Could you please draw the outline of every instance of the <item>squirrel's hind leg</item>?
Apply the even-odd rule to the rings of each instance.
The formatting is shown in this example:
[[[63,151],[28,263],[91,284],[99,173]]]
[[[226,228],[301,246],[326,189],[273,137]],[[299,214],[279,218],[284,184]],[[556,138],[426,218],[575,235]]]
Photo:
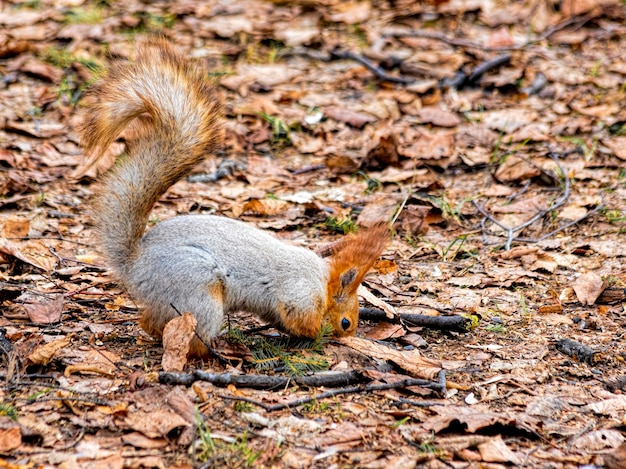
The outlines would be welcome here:
[[[189,312],[197,319],[196,335],[191,342],[189,356],[205,356],[209,353],[207,346],[212,338],[218,334],[221,326],[224,314],[223,307],[223,286],[221,280],[216,280],[203,288],[190,288],[187,295],[183,296],[178,295],[176,304],[166,304],[160,303],[168,297],[150,298],[152,301],[146,303],[140,319],[140,326],[149,334],[155,337],[161,338],[166,324],[171,320],[177,317],[179,313]]]

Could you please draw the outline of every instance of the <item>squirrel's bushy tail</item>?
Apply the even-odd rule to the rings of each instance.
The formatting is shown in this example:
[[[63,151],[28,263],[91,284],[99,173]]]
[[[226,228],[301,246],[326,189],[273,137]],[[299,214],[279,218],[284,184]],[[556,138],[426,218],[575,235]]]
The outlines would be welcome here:
[[[223,137],[219,121],[221,110],[214,86],[208,79],[205,71],[190,63],[165,40],[158,38],[143,42],[138,48],[135,62],[115,64],[94,90],[96,102],[88,108],[81,134],[85,152],[98,158],[129,124],[133,123],[133,137],[129,143],[128,153],[104,179],[95,204],[95,216],[103,252],[110,265],[122,280],[127,278],[126,270],[133,262],[151,210],[154,204],[169,187],[185,176],[200,162],[213,152]]]

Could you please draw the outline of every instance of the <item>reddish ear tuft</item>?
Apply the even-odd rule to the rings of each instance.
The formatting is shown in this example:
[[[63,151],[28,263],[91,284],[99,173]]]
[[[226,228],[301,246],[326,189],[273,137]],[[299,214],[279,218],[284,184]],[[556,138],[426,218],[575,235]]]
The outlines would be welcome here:
[[[390,231],[387,223],[379,223],[368,228],[363,229],[356,234],[347,236],[340,245],[339,250],[330,258],[329,292],[337,292],[341,289],[348,288],[352,291],[357,288],[389,242],[390,238]],[[356,269],[355,275],[351,274],[350,282],[344,282],[345,273],[352,269]]]

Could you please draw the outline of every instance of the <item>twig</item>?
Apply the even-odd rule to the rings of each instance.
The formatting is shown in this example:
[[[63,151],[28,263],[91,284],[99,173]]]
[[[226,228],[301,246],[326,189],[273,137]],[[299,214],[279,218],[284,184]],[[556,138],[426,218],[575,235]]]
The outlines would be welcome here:
[[[62,402],[66,401],[83,402],[89,403],[101,406],[112,406],[111,402],[105,400],[100,398],[81,397],[69,396],[63,397],[42,397],[33,399],[29,398],[14,398],[15,401],[21,402],[25,402],[27,405],[44,402]]]
[[[575,25],[579,27],[591,20],[597,17],[601,13],[593,12],[583,16],[575,16],[568,18],[553,26],[545,30],[542,34],[519,45],[509,46],[492,47],[486,46],[463,39],[449,37],[442,33],[438,32],[419,30],[389,30],[383,33],[383,37],[416,37],[437,40],[453,46],[471,48],[489,52],[507,51],[523,49],[532,44],[540,42],[547,39],[554,34],[570,26]]]
[[[466,82],[472,83],[476,81],[483,75],[492,69],[497,68],[510,62],[511,58],[511,54],[503,54],[481,63],[477,66],[472,71],[468,77]]]
[[[331,58],[346,59],[354,60],[364,66],[370,71],[379,79],[383,81],[387,81],[392,83],[407,84],[415,83],[413,82],[417,81],[413,78],[389,75],[380,67],[376,65],[368,59],[361,55],[350,51],[343,51],[336,49],[330,53]]]
[[[365,393],[384,390],[403,388],[414,386],[418,386],[431,389],[441,393],[445,391],[445,386],[442,391],[440,382],[435,383],[421,379],[409,378],[391,383],[369,384],[358,386],[354,386],[332,390],[308,397],[298,399],[288,402],[273,405],[269,405],[262,402],[252,400],[248,398],[242,398],[235,396],[219,396],[222,398],[232,400],[239,400],[257,405],[268,412],[272,412],[289,408],[297,407],[312,402],[343,394],[360,393]]]
[[[417,407],[430,407],[438,405],[444,405],[440,402],[432,401],[419,401],[402,398],[398,398],[398,400],[390,403],[391,406],[398,407],[402,405],[409,405]]]
[[[212,183],[229,176],[232,176],[236,170],[242,170],[246,166],[241,162],[229,159],[225,159],[220,162],[218,169],[212,173],[195,174],[187,177],[187,182],[198,183],[205,183],[209,182]]]
[[[535,215],[525,222],[514,227],[509,227],[500,222],[483,208],[476,200],[471,200],[474,206],[482,214],[484,218],[481,222],[481,226],[485,233],[485,220],[489,220],[506,232],[507,236],[505,247],[507,251],[511,249],[511,245],[515,239],[515,233],[519,232],[531,225],[548,213],[558,208],[566,202],[570,196],[571,186],[569,177],[560,164],[557,153],[552,153],[551,155],[562,175],[564,179],[564,185],[563,194],[546,209],[538,211]]]
[[[317,164],[313,165],[310,165],[304,166],[291,172],[293,175],[297,175],[306,173],[320,170],[326,168],[326,164]]]
[[[397,315],[400,321],[409,323],[414,326],[425,327],[429,329],[440,330],[445,330],[461,332],[467,332],[471,326],[471,320],[460,315],[442,316],[431,316],[419,314],[401,313]],[[393,320],[388,318],[384,312],[378,309],[372,308],[359,308],[359,315],[360,319],[368,320],[378,322],[393,322]]]
[[[440,370],[438,374],[438,389],[441,394],[445,393],[445,392],[447,388],[446,371],[444,370]]]
[[[510,62],[511,58],[511,54],[503,54],[480,63],[467,75],[465,71],[461,70],[457,71],[453,77],[445,78],[441,81],[439,86],[443,88],[460,88],[467,84],[473,84],[483,75],[489,71]]]
[[[536,74],[536,75],[533,81],[529,86],[523,87],[520,91],[528,96],[530,96],[538,93],[544,88],[548,81],[546,76],[540,72]]]
[[[527,191],[530,186],[532,180],[528,180],[521,189],[508,196],[506,199],[507,204],[511,203],[514,199],[522,195]]]
[[[85,435],[86,431],[86,427],[82,427],[80,430],[78,435],[74,440],[67,444],[63,446],[54,448],[54,451],[65,451],[70,449],[74,447],[82,440]]]
[[[65,242],[75,244],[82,246],[91,246],[91,245],[77,241],[63,238],[59,237],[41,236],[30,236],[26,237],[7,237],[4,239],[11,240],[21,240],[25,241],[38,239],[45,240],[51,240]],[[87,264],[86,263],[71,259],[75,262]]]
[[[542,241],[565,229],[569,227],[577,224],[600,210],[604,207],[604,195],[602,195],[600,203],[595,207],[584,215],[577,219],[573,221],[569,222],[550,232],[536,239],[530,238],[517,238],[517,241],[522,242],[533,243]]]
[[[183,373],[163,372],[159,373],[159,383],[166,384],[190,385],[196,381],[205,381],[221,387],[232,385],[243,388],[262,389],[269,389],[282,388],[292,383],[299,386],[314,387],[331,387],[344,386],[356,383],[360,383],[368,380],[360,373],[355,371],[345,372],[322,372],[305,376],[294,376],[238,375],[227,373],[213,373],[196,370],[192,373]]]

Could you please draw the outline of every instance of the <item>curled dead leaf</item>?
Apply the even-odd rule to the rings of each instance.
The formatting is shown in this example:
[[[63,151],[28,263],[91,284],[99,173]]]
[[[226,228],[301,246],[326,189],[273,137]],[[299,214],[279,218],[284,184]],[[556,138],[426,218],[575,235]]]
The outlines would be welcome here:
[[[28,360],[33,364],[42,365],[46,365],[53,359],[57,352],[70,344],[70,337],[68,336],[39,346],[28,356]]]
[[[434,106],[429,106],[423,108],[417,112],[417,116],[423,123],[427,123],[442,127],[455,127],[461,123],[461,120],[457,114]]]
[[[383,310],[388,318],[392,318],[397,317],[397,313],[394,307],[390,305],[380,298],[373,295],[364,285],[360,285],[357,290],[357,294],[364,299],[369,303]]]
[[[191,313],[185,312],[180,316],[173,319],[167,323],[163,331],[163,343],[164,351],[162,359],[163,370],[167,372],[172,371],[182,371],[187,362],[187,358],[190,348],[190,343],[195,334],[195,330],[197,325],[197,320]]]

